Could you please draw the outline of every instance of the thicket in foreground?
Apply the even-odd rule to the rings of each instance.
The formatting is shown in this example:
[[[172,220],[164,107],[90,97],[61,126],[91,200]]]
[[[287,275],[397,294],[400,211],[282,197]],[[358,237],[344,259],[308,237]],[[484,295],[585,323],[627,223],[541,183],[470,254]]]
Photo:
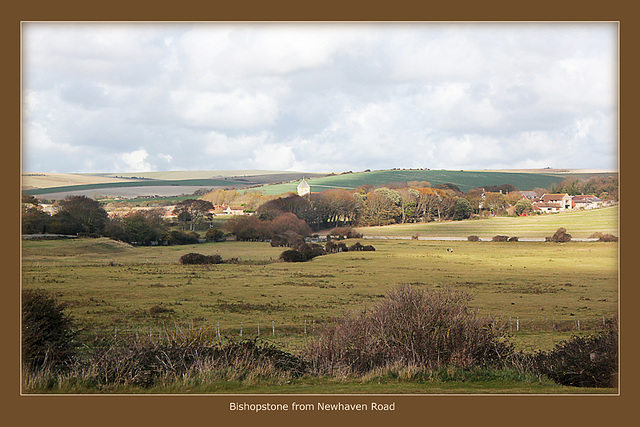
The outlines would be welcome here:
[[[617,318],[615,317],[607,322],[604,329],[600,334],[585,336],[573,336],[570,340],[559,342],[551,352],[538,352],[533,357],[535,368],[539,374],[544,374],[561,385],[580,387],[616,387],[615,381],[618,370],[618,335]]]
[[[31,370],[57,370],[69,366],[73,359],[75,352],[74,333],[72,329],[72,319],[64,313],[64,306],[56,301],[54,297],[42,290],[24,290],[22,294],[22,362],[24,367]]]
[[[318,374],[360,375],[378,368],[396,365],[414,366],[418,368],[433,369],[448,366],[467,368],[478,366],[490,366],[504,360],[513,353],[513,347],[490,327],[489,323],[477,318],[467,305],[471,298],[469,294],[447,288],[440,290],[422,290],[407,286],[401,286],[387,294],[385,298],[368,310],[343,316],[321,331],[318,339],[307,345],[303,352],[305,358]]]

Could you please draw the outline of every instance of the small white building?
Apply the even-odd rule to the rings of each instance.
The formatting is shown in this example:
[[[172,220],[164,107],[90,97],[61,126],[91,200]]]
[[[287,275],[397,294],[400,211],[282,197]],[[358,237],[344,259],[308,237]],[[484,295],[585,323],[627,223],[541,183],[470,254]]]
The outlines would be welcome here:
[[[297,191],[298,195],[302,197],[308,194],[310,194],[310,187],[306,180],[303,177],[303,180],[299,183],[297,187]]]

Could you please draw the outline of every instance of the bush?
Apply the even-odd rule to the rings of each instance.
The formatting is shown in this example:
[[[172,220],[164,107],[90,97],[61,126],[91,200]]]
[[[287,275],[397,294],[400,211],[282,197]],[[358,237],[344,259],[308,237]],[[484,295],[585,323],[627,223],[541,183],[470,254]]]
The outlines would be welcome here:
[[[276,377],[299,377],[307,371],[307,366],[303,360],[294,355],[278,349],[272,344],[254,340],[212,342],[212,338],[201,333],[197,335],[179,332],[162,339],[153,339],[144,335],[129,338],[105,339],[94,342],[91,347],[84,368],[85,376],[92,376],[96,384],[150,387],[162,383],[171,378],[190,378],[201,381],[203,377],[219,377],[229,379],[251,376]]]
[[[193,232],[187,232],[176,230],[170,232],[167,240],[169,245],[178,245],[195,244],[199,242],[199,237],[197,233]]]
[[[358,242],[356,242],[356,243],[349,247],[349,251],[362,251],[363,249],[363,245]]]
[[[222,257],[217,254],[209,256],[197,253],[189,253],[184,255],[179,259],[180,263],[184,265],[191,264],[219,264],[223,262]]]
[[[64,305],[60,304],[44,290],[27,290],[22,292],[22,364],[30,370],[46,369],[57,369],[67,366],[71,363],[75,353],[74,334],[72,327],[72,319],[64,313]]]
[[[418,290],[409,286],[402,286],[387,294],[385,298],[370,309],[339,318],[320,332],[318,339],[310,342],[302,353],[319,374],[363,374],[378,368],[399,364],[423,368],[487,366],[501,361],[513,352],[513,348],[504,341],[483,321],[476,318],[474,312],[468,308],[469,294],[451,289],[436,291]]]
[[[205,237],[207,241],[220,242],[225,240],[224,233],[224,232],[216,228],[213,227],[208,229],[205,235]]]
[[[551,352],[538,352],[534,358],[538,371],[562,385],[581,387],[615,387],[615,377],[618,371],[618,337],[617,318],[609,320],[603,332],[597,335],[585,336],[574,336],[569,340],[558,343]]]
[[[338,239],[342,239],[344,238],[348,239],[353,238],[361,238],[364,236],[360,233],[359,233],[352,228],[348,227],[339,227],[329,230],[328,237],[334,236]]]
[[[511,237],[507,240],[510,242],[518,242],[519,238],[518,240],[518,237],[512,236],[514,237]]]
[[[362,250],[365,251],[373,251],[377,250],[371,245],[366,245],[364,246],[363,246]]]
[[[572,241],[571,240],[572,236],[566,232],[566,229],[561,227],[555,232],[553,236],[545,238],[545,241],[550,241],[559,243]]]
[[[475,235],[470,235],[472,236],[468,236],[467,240],[471,242],[476,242],[480,241],[480,239],[479,237]]]
[[[508,236],[498,235],[497,235],[492,238],[492,241],[497,242],[507,242],[508,240]]]
[[[599,237],[598,241],[601,242],[616,242],[618,241],[618,237],[615,236],[607,233]]]
[[[287,250],[283,252],[282,252],[279,258],[286,262],[305,262],[307,259],[304,254],[296,250]]]
[[[318,256],[326,255],[326,253],[322,246],[314,243],[304,243],[298,247],[297,251],[303,254],[306,260],[310,260]]]
[[[342,242],[338,242],[336,245],[335,251],[338,252],[348,252],[349,250],[348,246],[344,243]]]

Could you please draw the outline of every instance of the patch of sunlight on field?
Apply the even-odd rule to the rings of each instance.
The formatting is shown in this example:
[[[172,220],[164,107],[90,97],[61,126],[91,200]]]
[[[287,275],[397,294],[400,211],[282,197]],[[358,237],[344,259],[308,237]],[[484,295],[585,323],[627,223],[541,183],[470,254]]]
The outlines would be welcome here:
[[[515,236],[521,238],[542,238],[553,235],[558,228],[563,227],[575,238],[587,238],[596,232],[609,233],[619,236],[618,206],[599,209],[522,217],[496,217],[484,219],[460,221],[453,221],[395,225],[375,227],[361,227],[356,229],[366,236],[371,237],[391,236],[408,237],[416,234],[420,237],[452,237],[465,238],[471,235],[476,235],[485,240],[491,239],[495,235]]]
[[[370,307],[397,285],[409,285],[430,290],[450,286],[472,294],[471,308],[481,317],[492,319],[500,326],[508,327],[510,317],[513,327],[518,316],[523,326],[522,333],[532,331],[549,332],[555,318],[559,333],[572,332],[579,317],[584,328],[593,328],[598,322],[617,313],[618,295],[618,243],[574,242],[563,244],[539,242],[456,242],[397,240],[369,240],[376,248],[376,252],[350,252],[326,255],[305,263],[285,263],[276,261],[283,249],[261,242],[227,242],[165,247],[134,247],[105,239],[23,241],[22,284],[23,289],[40,288],[50,290],[63,301],[84,330],[121,331],[182,326],[207,327],[219,325],[222,332],[238,336],[242,324],[244,336],[257,336],[259,322],[262,335],[295,350],[314,330],[345,311]],[[205,266],[183,266],[178,263],[180,256],[190,252],[221,255],[223,259],[238,258],[240,263]],[[151,310],[156,305],[167,311],[153,316]],[[273,324],[277,334],[271,336]]]

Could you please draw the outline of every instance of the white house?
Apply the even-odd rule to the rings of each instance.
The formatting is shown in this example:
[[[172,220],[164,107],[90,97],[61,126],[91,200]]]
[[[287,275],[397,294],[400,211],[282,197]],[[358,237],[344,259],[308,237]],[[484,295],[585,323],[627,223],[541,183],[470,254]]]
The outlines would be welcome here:
[[[303,179],[299,184],[297,187],[297,191],[298,195],[302,197],[308,194],[310,194],[310,187],[309,185],[304,178]]]

